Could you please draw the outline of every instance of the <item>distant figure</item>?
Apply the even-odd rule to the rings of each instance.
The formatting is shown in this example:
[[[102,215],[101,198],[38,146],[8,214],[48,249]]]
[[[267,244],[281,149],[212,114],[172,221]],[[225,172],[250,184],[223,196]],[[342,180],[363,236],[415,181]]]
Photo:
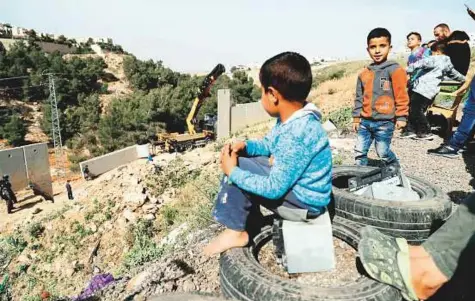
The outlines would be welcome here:
[[[148,155],[148,159],[147,163],[153,163],[153,159],[152,154],[150,154]]]
[[[88,166],[89,165],[85,165],[84,169],[83,170],[84,177],[87,181],[88,180],[92,179],[90,173]]]
[[[17,203],[18,202],[15,194],[13,191],[11,183],[9,181],[9,177],[8,175],[4,175],[3,178],[3,180],[10,196],[12,199],[13,203]]]
[[[66,187],[68,195],[68,199],[70,200],[74,200],[73,194],[72,192],[72,188],[70,184],[70,180],[67,180]]]
[[[8,176],[6,174],[0,181],[0,198],[4,199],[6,201],[7,205],[7,214],[11,214],[14,207],[13,202],[14,204],[14,199],[16,200],[15,196],[11,188],[11,185],[8,180]]]

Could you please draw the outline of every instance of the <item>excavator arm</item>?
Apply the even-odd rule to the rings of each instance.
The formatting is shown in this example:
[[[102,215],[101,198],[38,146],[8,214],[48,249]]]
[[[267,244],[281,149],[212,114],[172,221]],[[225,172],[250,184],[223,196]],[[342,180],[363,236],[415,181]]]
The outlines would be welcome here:
[[[202,83],[200,89],[199,95],[195,98],[191,109],[186,120],[187,125],[189,134],[192,135],[196,134],[195,126],[196,122],[196,117],[205,99],[210,96],[210,91],[212,84],[216,81],[219,76],[225,72],[225,68],[222,64],[218,64],[205,78]]]

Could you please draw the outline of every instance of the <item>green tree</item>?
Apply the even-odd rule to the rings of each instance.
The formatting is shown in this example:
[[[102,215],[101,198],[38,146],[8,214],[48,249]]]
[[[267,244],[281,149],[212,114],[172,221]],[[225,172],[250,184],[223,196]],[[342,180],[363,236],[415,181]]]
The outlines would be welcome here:
[[[56,40],[57,43],[60,44],[66,44],[67,40],[67,39],[64,35],[60,35]]]
[[[13,114],[10,119],[8,123],[3,127],[3,135],[2,135],[6,140],[7,138],[8,143],[14,146],[18,146],[24,143],[24,139],[27,132],[27,130],[24,121],[20,118],[18,114]]]
[[[232,91],[233,100],[239,104],[254,102],[258,101],[260,97],[260,90],[254,83],[252,78],[248,76],[245,71],[236,71],[233,73],[233,77],[230,83],[230,87]]]

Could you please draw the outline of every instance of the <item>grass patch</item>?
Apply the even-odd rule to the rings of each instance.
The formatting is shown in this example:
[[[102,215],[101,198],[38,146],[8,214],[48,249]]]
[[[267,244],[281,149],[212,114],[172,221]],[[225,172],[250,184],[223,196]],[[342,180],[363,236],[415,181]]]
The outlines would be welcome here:
[[[28,232],[31,237],[37,239],[41,236],[45,229],[45,228],[42,224],[38,222],[33,222],[28,228]]]
[[[130,231],[133,237],[133,245],[129,252],[127,252],[124,258],[123,265],[125,269],[128,269],[142,265],[145,263],[153,261],[161,257],[164,253],[164,249],[157,246],[157,244],[153,241],[153,237],[156,229],[151,221],[145,220],[139,220],[135,225],[131,227],[129,231]]]
[[[161,213],[158,217],[158,221],[161,226],[167,230],[170,229],[170,222],[174,225],[178,225],[184,223],[188,223],[190,229],[204,229],[214,222],[212,215],[212,210],[219,188],[220,176],[219,171],[212,171],[204,172],[195,179],[187,183],[176,196],[176,200],[172,203],[164,205],[161,209]]]
[[[151,191],[155,195],[160,195],[164,193],[167,188],[178,188],[182,187],[187,183],[191,181],[197,177],[200,173],[200,169],[191,170],[186,166],[181,158],[177,158],[169,163],[168,168],[163,169],[158,173],[149,176],[146,182],[146,184]]]
[[[332,157],[332,162],[334,166],[342,165],[343,163],[343,156],[341,154],[337,154]]]
[[[344,107],[340,109],[324,116],[323,121],[325,123],[328,119],[329,120],[334,123],[337,128],[341,130],[341,129],[345,129],[350,127],[352,123],[353,118],[352,116],[353,108],[349,107]]]

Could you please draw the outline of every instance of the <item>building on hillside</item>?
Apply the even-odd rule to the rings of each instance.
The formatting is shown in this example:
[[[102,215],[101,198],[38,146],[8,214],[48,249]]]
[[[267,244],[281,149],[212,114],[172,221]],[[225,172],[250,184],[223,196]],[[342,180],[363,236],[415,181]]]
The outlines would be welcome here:
[[[78,43],[82,43],[84,44],[87,43],[90,39],[92,42],[93,43],[100,43],[113,44],[113,40],[112,38],[102,37],[80,37],[75,39]]]
[[[28,29],[20,27],[13,26],[12,29],[12,37],[18,39],[25,39],[27,36]]]

